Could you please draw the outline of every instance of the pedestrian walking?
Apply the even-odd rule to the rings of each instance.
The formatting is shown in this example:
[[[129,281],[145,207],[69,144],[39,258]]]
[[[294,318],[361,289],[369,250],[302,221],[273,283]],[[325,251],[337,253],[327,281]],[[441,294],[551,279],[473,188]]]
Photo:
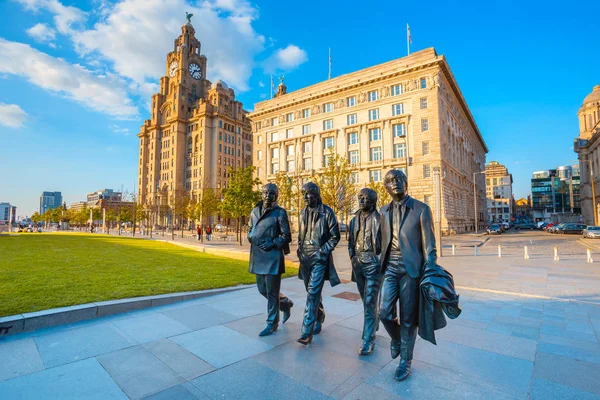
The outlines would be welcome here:
[[[199,224],[198,226],[197,229],[197,240],[199,240],[200,241],[202,237],[202,228]]]
[[[207,241],[211,241],[212,231],[211,227],[209,226],[211,225],[207,225],[206,228],[205,232],[206,232]]]

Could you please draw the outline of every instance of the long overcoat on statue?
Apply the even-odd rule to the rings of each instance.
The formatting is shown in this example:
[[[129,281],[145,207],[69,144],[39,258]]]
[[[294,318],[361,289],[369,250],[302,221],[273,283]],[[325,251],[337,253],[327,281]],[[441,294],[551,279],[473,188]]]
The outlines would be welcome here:
[[[335,286],[341,282],[335,268],[332,253],[335,247],[340,240],[339,226],[333,210],[328,206],[321,203],[316,208],[315,224],[310,238],[305,238],[306,234],[307,224],[308,207],[305,207],[301,212],[299,224],[299,234],[298,249],[301,249],[303,241],[311,241],[316,244],[320,248],[322,255],[319,255],[322,261],[327,263],[328,267],[325,274],[325,279],[330,281],[331,286]],[[303,280],[302,269],[300,267],[298,277]]]
[[[285,271],[285,261],[284,254],[290,254],[289,244],[291,241],[291,234],[288,216],[286,211],[277,205],[263,214],[263,203],[261,200],[251,212],[247,237],[249,242],[251,243],[249,272],[254,274],[271,275],[283,274]],[[272,239],[276,247],[268,251],[261,250],[258,245],[266,239]]]
[[[372,249],[374,250],[374,255],[372,260],[360,260],[365,264],[375,263],[380,267],[380,257],[378,256],[381,252],[381,243],[380,214],[377,210],[373,210],[371,214],[366,219],[366,224],[368,224],[368,232],[371,232]],[[357,237],[360,229],[361,230],[365,228],[360,226],[360,219],[361,211],[357,211],[349,224],[348,247],[350,259],[353,260],[356,255],[356,249]],[[355,282],[356,280],[354,269],[353,268],[351,280]]]

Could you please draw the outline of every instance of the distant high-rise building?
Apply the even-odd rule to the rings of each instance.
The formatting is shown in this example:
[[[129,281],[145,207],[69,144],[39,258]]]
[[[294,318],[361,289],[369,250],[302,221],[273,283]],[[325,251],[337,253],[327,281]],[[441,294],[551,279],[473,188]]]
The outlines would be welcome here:
[[[41,214],[45,213],[47,210],[56,208],[62,206],[63,198],[61,192],[50,192],[44,191],[40,197],[40,201],[39,212]]]
[[[560,166],[555,169],[539,171],[534,172],[531,179],[532,205],[533,217],[535,221],[543,221],[550,222],[559,221],[554,215],[561,214],[581,214],[580,195],[580,177],[573,175],[573,171],[579,171],[579,166]]]
[[[513,181],[512,176],[504,165],[500,164],[496,161],[491,161],[485,168],[487,207],[489,222],[509,222],[513,213],[513,203],[512,185]]]
[[[15,222],[16,220],[16,206],[12,206],[10,203],[4,202],[0,202],[0,223],[3,224],[8,224],[10,220],[11,221]],[[12,211],[12,218],[10,215]]]
[[[579,136],[575,139],[574,150],[578,155],[579,163],[581,170],[581,210],[583,222],[589,224],[594,224],[595,220],[600,221],[597,214],[594,219],[594,208],[598,214],[600,199],[600,193],[595,191],[595,199],[592,199],[592,176],[595,184],[595,188],[599,188],[600,162],[600,85],[595,85],[591,93],[586,96],[578,112],[580,131]]]
[[[108,202],[120,202],[122,199],[122,192],[116,192],[112,189],[102,189],[97,191],[93,192],[87,194],[87,207],[93,208],[99,206],[101,201]]]

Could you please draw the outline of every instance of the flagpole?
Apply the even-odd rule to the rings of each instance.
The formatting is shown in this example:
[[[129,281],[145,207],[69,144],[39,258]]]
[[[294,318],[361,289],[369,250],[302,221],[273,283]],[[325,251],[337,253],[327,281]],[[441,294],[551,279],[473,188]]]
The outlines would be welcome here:
[[[273,88],[274,84],[273,81],[273,77],[271,74],[270,90],[271,98],[270,96],[271,100],[273,97]]]
[[[407,22],[407,55],[410,55],[410,39],[411,41],[410,34],[410,28]]]
[[[331,54],[331,48],[329,48],[329,66],[328,75],[328,79],[331,79],[331,69],[332,65]]]

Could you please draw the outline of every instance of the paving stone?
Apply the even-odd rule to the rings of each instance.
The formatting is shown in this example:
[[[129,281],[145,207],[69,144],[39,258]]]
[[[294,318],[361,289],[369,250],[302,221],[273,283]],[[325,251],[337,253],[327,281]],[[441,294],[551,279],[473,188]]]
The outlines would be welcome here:
[[[274,347],[257,339],[251,338],[232,329],[222,326],[214,326],[209,328],[173,337],[170,339],[184,348],[217,368],[221,368],[244,359],[269,350]]]
[[[413,359],[410,377],[400,383],[393,378],[398,362],[391,363],[367,381],[368,384],[376,387],[407,400],[435,399],[452,400],[490,400],[527,399],[527,392],[518,395],[510,390],[506,392],[492,382],[480,379],[468,374],[464,374],[454,370],[439,367]]]
[[[355,373],[350,376],[344,383],[336,388],[330,395],[332,397],[336,399],[341,399],[352,391],[359,386],[364,383],[374,375],[380,371],[380,367],[373,364],[371,364],[358,369]]]
[[[35,343],[32,338],[28,338],[17,341],[13,341],[4,343],[0,343],[0,381],[11,379],[23,375],[29,374],[44,369],[44,365]]]
[[[139,343],[144,343],[180,334],[191,331],[190,328],[166,316],[159,313],[151,313],[125,319],[113,321],[115,325]]]
[[[595,332],[593,327],[590,323],[586,322],[567,322],[567,331],[575,332],[593,335],[595,334]]]
[[[475,377],[492,383],[506,392],[510,391],[519,396],[527,393],[534,363],[529,361],[449,342],[439,340],[437,347],[425,341],[418,341],[415,348],[414,357],[420,361],[426,362],[437,366],[461,373],[471,375]]]
[[[582,361],[563,356],[539,352],[536,358],[534,372],[534,378],[547,380],[552,382],[557,383],[583,391],[600,395],[600,382],[598,378],[600,375],[600,364]]]
[[[562,385],[542,379],[534,379],[532,383],[530,399],[533,400],[600,400],[600,396],[592,393],[586,392],[567,386]]]
[[[370,385],[363,383],[345,395],[342,399],[345,400],[371,400],[375,399],[380,400],[404,400],[405,398],[400,397],[392,393],[387,392],[379,388]]]
[[[259,295],[257,289],[255,293],[233,299],[227,299],[209,303],[210,307],[217,310],[234,316],[238,318],[244,318],[262,313],[266,311],[266,299]]]
[[[122,334],[111,324],[105,323],[98,325],[93,325],[39,336],[34,338],[42,358],[46,367],[49,368],[68,363],[81,360],[117,350],[133,346],[136,344],[133,340]]]
[[[143,347],[184,378],[189,380],[214,370],[212,366],[168,339],[162,339],[144,344]]]
[[[33,331],[42,328],[75,322],[88,319],[96,318],[97,308],[95,304],[81,304],[83,305],[78,305],[34,312],[22,314],[24,318],[24,331]]]
[[[98,360],[123,391],[132,399],[139,399],[145,396],[158,392],[175,385],[182,383],[186,380],[179,375],[141,346],[137,346],[96,357]]]
[[[204,394],[197,388],[188,382],[185,383],[171,387],[155,394],[145,397],[144,396],[144,400],[212,400]]]
[[[266,313],[230,322],[224,325],[241,333],[252,338],[257,339],[274,347],[291,341],[295,341],[300,335],[301,329],[301,325],[293,323],[289,320],[284,324],[280,323],[276,332],[268,336],[259,337],[258,333],[264,329],[266,325]]]
[[[73,399],[100,400],[128,400],[127,396],[111,378],[104,368],[93,358],[45,370],[6,381],[0,383],[0,398],[14,400],[30,400],[34,399],[55,400]]]
[[[541,326],[540,330],[540,334],[550,335],[555,336],[563,337],[567,339],[572,339],[576,340],[589,342],[594,343],[598,343],[598,340],[595,334],[590,334],[572,331],[567,330],[567,323],[554,324],[544,321]]]
[[[542,342],[538,342],[538,352],[540,352],[557,355],[564,356],[572,359],[595,363],[600,365],[600,350],[593,351],[589,349],[585,349],[575,348],[563,345]]]
[[[298,343],[288,343],[272,350],[253,357],[257,361],[289,377],[328,395],[332,393],[341,385],[362,368],[372,371],[373,365],[353,357],[349,357],[334,351],[323,348],[316,349],[314,345],[303,346]],[[321,338],[316,336],[313,342],[317,341]]]
[[[197,306],[186,307],[168,311],[163,311],[162,314],[188,327],[193,330],[198,330],[213,326],[223,324],[238,319],[238,317],[216,309],[208,305],[195,305]]]
[[[353,329],[360,332],[358,337],[361,337],[363,328],[364,314],[361,313],[352,317],[340,320],[335,323],[337,325],[342,326]],[[376,333],[377,336],[385,338],[389,340],[390,338],[387,332],[383,326],[383,324],[380,324],[378,329]]]
[[[246,359],[194,380],[190,382],[211,398],[222,399],[267,400],[271,399],[276,400],[283,399],[290,400],[329,399],[325,395],[270,368],[251,359]]]

